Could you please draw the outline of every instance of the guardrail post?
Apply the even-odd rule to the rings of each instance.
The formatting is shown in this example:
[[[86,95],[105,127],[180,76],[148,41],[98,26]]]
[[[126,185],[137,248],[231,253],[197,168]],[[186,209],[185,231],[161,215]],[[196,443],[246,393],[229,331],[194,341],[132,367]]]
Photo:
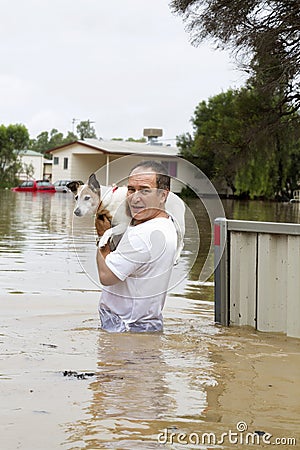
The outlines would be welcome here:
[[[214,222],[214,257],[215,264],[214,268],[215,288],[215,322],[219,323],[225,326],[229,326],[229,272],[228,256],[227,233],[227,220],[224,218],[217,218]]]

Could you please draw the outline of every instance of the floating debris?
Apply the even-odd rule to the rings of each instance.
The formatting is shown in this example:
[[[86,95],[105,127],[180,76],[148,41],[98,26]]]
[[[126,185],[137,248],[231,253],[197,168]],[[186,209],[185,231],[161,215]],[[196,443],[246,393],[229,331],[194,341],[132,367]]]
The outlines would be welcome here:
[[[260,436],[264,436],[266,433],[266,432],[261,430],[258,430],[254,431],[254,433]]]
[[[40,345],[49,347],[50,348],[58,348],[58,346],[54,344],[41,343]]]
[[[66,378],[66,376],[70,377],[74,377],[78,379],[86,379],[95,375],[95,373],[93,372],[85,372],[79,373],[76,371],[69,371],[65,370],[64,372],[63,370],[63,374]]]

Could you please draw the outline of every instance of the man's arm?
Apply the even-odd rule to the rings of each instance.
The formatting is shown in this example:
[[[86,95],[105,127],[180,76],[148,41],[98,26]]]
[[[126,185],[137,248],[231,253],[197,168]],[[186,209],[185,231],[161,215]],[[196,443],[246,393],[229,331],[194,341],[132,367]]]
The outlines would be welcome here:
[[[108,244],[106,244],[105,247],[101,248],[98,249],[96,258],[97,260],[98,273],[101,284],[105,286],[110,286],[115,284],[121,280],[109,269],[109,268],[106,264],[105,260],[106,256],[110,253],[110,249]]]

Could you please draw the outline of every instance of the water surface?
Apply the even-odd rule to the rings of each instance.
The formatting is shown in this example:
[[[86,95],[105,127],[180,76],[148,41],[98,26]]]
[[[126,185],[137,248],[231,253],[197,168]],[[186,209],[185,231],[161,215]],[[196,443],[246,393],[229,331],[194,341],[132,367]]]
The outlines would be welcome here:
[[[180,263],[176,268],[173,286],[168,295],[165,311],[165,328],[163,334],[127,335],[106,334],[98,329],[97,307],[100,291],[95,270],[95,236],[92,219],[73,221],[73,198],[71,194],[37,194],[2,191],[0,195],[1,212],[0,239],[0,290],[1,324],[0,343],[1,435],[4,449],[81,449],[230,448],[228,441],[218,445],[199,444],[202,433],[211,432],[218,438],[230,429],[236,431],[237,422],[244,421],[250,431],[258,430],[271,433],[277,437],[298,435],[300,414],[298,400],[300,392],[299,371],[299,341],[277,334],[259,333],[249,328],[223,328],[214,324],[213,284],[211,278],[203,285],[197,281],[211,241],[211,225],[200,201],[190,199],[187,203],[193,214],[188,215],[185,247]],[[226,199],[224,206],[228,218],[266,221],[299,222],[300,205],[257,202],[235,202]],[[91,374],[83,379],[63,375],[64,370]],[[187,443],[182,443],[178,437],[181,432],[186,434]],[[196,446],[187,440],[200,438]],[[199,225],[199,236],[194,224]],[[165,435],[169,442],[163,443]]]

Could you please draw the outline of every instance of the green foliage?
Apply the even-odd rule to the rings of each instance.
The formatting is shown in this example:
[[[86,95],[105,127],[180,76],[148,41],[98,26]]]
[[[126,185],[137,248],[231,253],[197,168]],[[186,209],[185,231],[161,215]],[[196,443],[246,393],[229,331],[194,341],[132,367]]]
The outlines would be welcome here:
[[[208,39],[212,41],[220,48],[227,48],[235,53],[237,65],[251,77],[251,85],[255,84],[257,89],[269,97],[277,94],[277,102],[276,107],[279,111],[281,106],[293,103],[294,112],[300,108],[300,48],[299,44],[300,34],[300,15],[299,0],[245,0],[226,1],[222,0],[171,0],[170,5],[172,10],[183,17],[187,29],[191,36],[194,45],[198,45]]]
[[[220,48],[230,49],[235,55],[237,66],[248,74],[247,86],[239,92],[233,92],[214,97],[207,104],[202,102],[196,111],[193,120],[195,133],[191,141],[189,136],[178,139],[184,155],[197,163],[209,176],[223,179],[240,195],[286,198],[299,184],[299,138],[300,120],[298,112],[300,108],[300,15],[299,0],[237,0],[233,1],[215,0],[171,0],[170,5],[172,10],[182,16],[195,46],[208,39],[212,41]]]
[[[79,139],[92,138],[97,138],[94,127],[91,125],[91,121],[87,120],[88,121],[82,121],[78,124],[76,128],[78,135],[70,131],[69,130],[65,137],[62,132],[60,132],[56,129],[52,129],[50,132],[46,131],[41,132],[36,138],[30,141],[29,148],[33,150],[44,154],[46,158],[51,159],[51,155],[47,153],[48,150],[76,141]]]
[[[130,137],[127,140],[126,138],[126,142],[132,142],[143,143],[147,142],[146,138],[144,137],[138,138],[138,139]]]
[[[52,129],[49,134],[49,131],[44,131],[39,134],[36,139],[32,139],[29,144],[29,148],[33,150],[44,154],[46,158],[50,159],[52,155],[46,154],[47,151],[56,147],[78,140],[78,137],[73,133],[69,131],[66,137],[62,136],[64,135],[56,129]]]
[[[240,168],[235,178],[236,195],[242,197],[248,197],[251,199],[263,197],[270,198],[274,197],[274,189],[272,177],[274,167],[271,161],[266,161],[260,157],[248,161],[247,165]]]
[[[95,128],[90,124],[93,123],[89,120],[85,120],[87,121],[82,121],[77,125],[76,129],[79,136],[80,140],[82,140],[86,138],[97,138]]]
[[[293,143],[289,152],[288,156],[287,167],[286,186],[286,190],[292,194],[293,190],[299,189],[300,177],[300,139],[296,138]]]
[[[239,90],[230,90],[210,98],[207,102],[203,101],[197,106],[192,121],[194,132],[193,137],[188,133],[178,137],[177,144],[181,150],[181,155],[199,167],[215,183],[227,184],[232,190],[235,195],[253,198],[262,196],[267,198],[284,197],[291,194],[298,181],[295,166],[299,167],[299,141],[297,134],[300,124],[299,117],[296,113],[279,118],[276,112],[272,111],[267,103],[273,101],[262,97],[254,88],[243,88]]]
[[[126,142],[132,142],[143,143],[147,142],[146,138],[143,137],[139,138],[136,139],[136,138],[129,137],[129,138],[124,141]],[[125,140],[122,138],[113,138],[110,140],[115,141],[123,141]]]
[[[202,101],[196,108],[192,121],[194,132],[193,138],[190,134],[179,137],[177,144],[181,149],[181,154],[199,167],[209,178],[216,179],[224,179],[231,188],[235,190],[234,182],[237,171],[243,162],[245,153],[250,151],[248,144],[250,129],[248,114],[251,102],[255,104],[251,91],[244,90],[238,91],[230,90],[225,93],[219,94],[209,99],[208,102]],[[247,133],[245,133],[245,122],[248,120]]]
[[[26,174],[27,179],[31,179],[33,177],[34,173],[34,165],[33,167],[32,163],[28,164],[24,163],[22,167],[22,171]]]
[[[196,192],[191,189],[191,188],[187,186],[188,187],[182,188],[182,189],[179,195],[182,198],[198,198],[198,196]]]
[[[27,129],[22,123],[8,126],[0,125],[0,188],[11,186],[16,183],[17,174],[21,168],[21,165],[18,159],[18,152],[26,148],[29,141],[29,134]]]

